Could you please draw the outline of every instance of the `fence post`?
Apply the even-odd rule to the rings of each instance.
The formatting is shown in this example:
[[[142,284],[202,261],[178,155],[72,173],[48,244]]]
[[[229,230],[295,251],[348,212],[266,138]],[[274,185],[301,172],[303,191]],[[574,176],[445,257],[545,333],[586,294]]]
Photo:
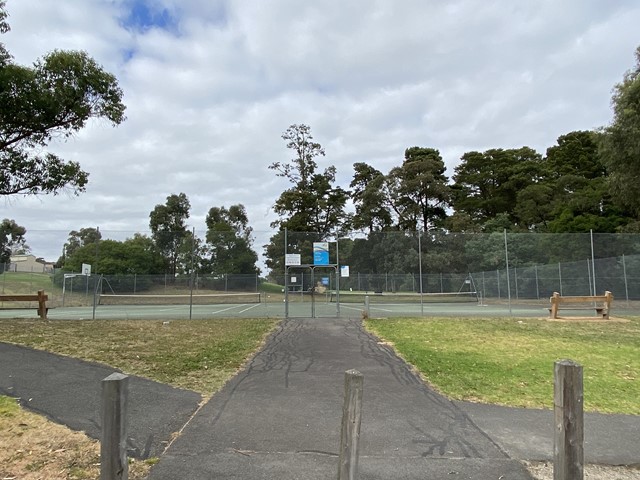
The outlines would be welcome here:
[[[345,393],[341,431],[338,480],[353,480],[357,478],[361,417],[361,413],[363,390],[363,375],[356,370],[349,370],[345,372]]]
[[[120,373],[114,373],[102,380],[102,407],[101,416],[102,422],[100,476],[100,480],[128,480],[128,467],[126,451],[127,427],[126,417],[127,409],[128,383],[129,377]]]
[[[625,256],[623,253],[622,258],[623,272],[625,289],[626,301],[627,307],[629,307],[629,294],[627,277],[626,264],[625,260]]]
[[[570,360],[561,360],[554,363],[554,417],[555,421],[554,448],[554,480],[583,480],[584,452],[583,448],[584,434],[583,393],[583,371],[582,366]]]
[[[561,264],[559,261],[558,266],[559,285],[559,292],[561,296],[563,295],[562,282],[562,275]]]

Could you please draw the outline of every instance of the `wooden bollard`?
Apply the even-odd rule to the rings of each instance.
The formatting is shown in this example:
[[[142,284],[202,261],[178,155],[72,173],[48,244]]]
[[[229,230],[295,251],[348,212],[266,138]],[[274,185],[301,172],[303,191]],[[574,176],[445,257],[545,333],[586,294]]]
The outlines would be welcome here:
[[[582,366],[570,360],[562,360],[555,363],[554,374],[554,421],[555,425],[554,444],[554,480],[584,480],[584,424],[583,401],[583,371]]]
[[[113,373],[101,381],[102,389],[102,405],[101,416],[102,422],[100,476],[100,480],[128,480],[128,464],[126,451],[127,429],[126,415],[127,411],[128,383],[129,377],[120,373]]]
[[[364,377],[361,373],[355,370],[349,370],[345,372],[345,393],[341,431],[338,480],[354,480],[357,478],[361,416]]]
[[[38,313],[39,317],[43,320],[46,320],[47,316],[47,310],[46,305],[47,295],[45,295],[45,291],[40,289],[37,293],[38,301]]]

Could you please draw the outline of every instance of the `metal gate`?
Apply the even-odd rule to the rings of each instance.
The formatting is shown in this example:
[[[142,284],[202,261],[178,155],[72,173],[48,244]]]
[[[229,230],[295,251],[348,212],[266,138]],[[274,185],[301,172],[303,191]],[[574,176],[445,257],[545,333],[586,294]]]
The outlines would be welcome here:
[[[297,265],[286,267],[285,284],[285,317],[301,317],[310,318],[340,316],[339,291],[339,270],[337,265]]]

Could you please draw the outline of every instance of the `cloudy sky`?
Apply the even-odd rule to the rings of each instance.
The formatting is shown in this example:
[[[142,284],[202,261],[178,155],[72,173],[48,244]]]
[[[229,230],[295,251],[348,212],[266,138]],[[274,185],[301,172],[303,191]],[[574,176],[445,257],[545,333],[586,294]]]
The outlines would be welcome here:
[[[339,184],[348,188],[354,162],[367,162],[385,173],[402,162],[404,149],[411,146],[439,148],[451,175],[464,151],[529,146],[543,153],[562,133],[601,127],[611,121],[611,89],[634,64],[634,51],[639,44],[640,2],[617,0],[438,0],[7,0],[11,31],[0,38],[19,63],[30,64],[52,48],[85,50],[117,78],[124,91],[128,120],[116,128],[97,120],[69,141],[52,144],[49,149],[69,160],[79,161],[91,177],[87,192],[78,197],[68,195],[3,198],[1,215],[27,227],[27,241],[35,254],[55,261],[70,230],[98,226],[106,237],[124,239],[136,231],[147,232],[149,212],[171,194],[185,192],[193,205],[190,226],[202,232],[209,207],[243,203],[247,208],[259,251],[270,235],[269,224],[277,218],[270,207],[288,184],[267,168],[270,163],[292,158],[280,136],[291,123],[311,125],[313,136],[327,151],[319,166],[336,165]]]

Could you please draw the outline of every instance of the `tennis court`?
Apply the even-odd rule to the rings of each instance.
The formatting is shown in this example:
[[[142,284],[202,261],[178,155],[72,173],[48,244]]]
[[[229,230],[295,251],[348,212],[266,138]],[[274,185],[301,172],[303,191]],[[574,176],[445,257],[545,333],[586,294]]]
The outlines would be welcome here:
[[[218,317],[268,318],[301,317],[361,317],[366,309],[365,296],[360,299],[355,296],[341,294],[339,303],[329,295],[304,296],[298,295],[290,295],[289,302],[285,303],[281,295],[263,295],[246,302],[238,301],[241,297],[216,300],[223,303],[196,304],[203,299],[196,298],[193,305],[189,305],[189,298],[181,298],[182,304],[169,304],[166,298],[146,298],[144,304],[127,304],[127,298],[109,299],[109,304],[99,304],[95,306],[70,306],[50,308],[47,315],[50,320],[99,319],[156,319],[160,320],[213,318]],[[381,296],[371,295],[369,299],[368,309],[369,317],[376,318],[407,316],[414,317],[431,316],[528,317],[544,318],[548,316],[548,300],[525,304],[513,302],[510,307],[505,301],[492,303],[465,300],[440,302],[431,300],[426,301],[418,296],[411,297],[388,295]],[[33,318],[37,316],[35,304],[32,308],[0,309],[0,318]]]

